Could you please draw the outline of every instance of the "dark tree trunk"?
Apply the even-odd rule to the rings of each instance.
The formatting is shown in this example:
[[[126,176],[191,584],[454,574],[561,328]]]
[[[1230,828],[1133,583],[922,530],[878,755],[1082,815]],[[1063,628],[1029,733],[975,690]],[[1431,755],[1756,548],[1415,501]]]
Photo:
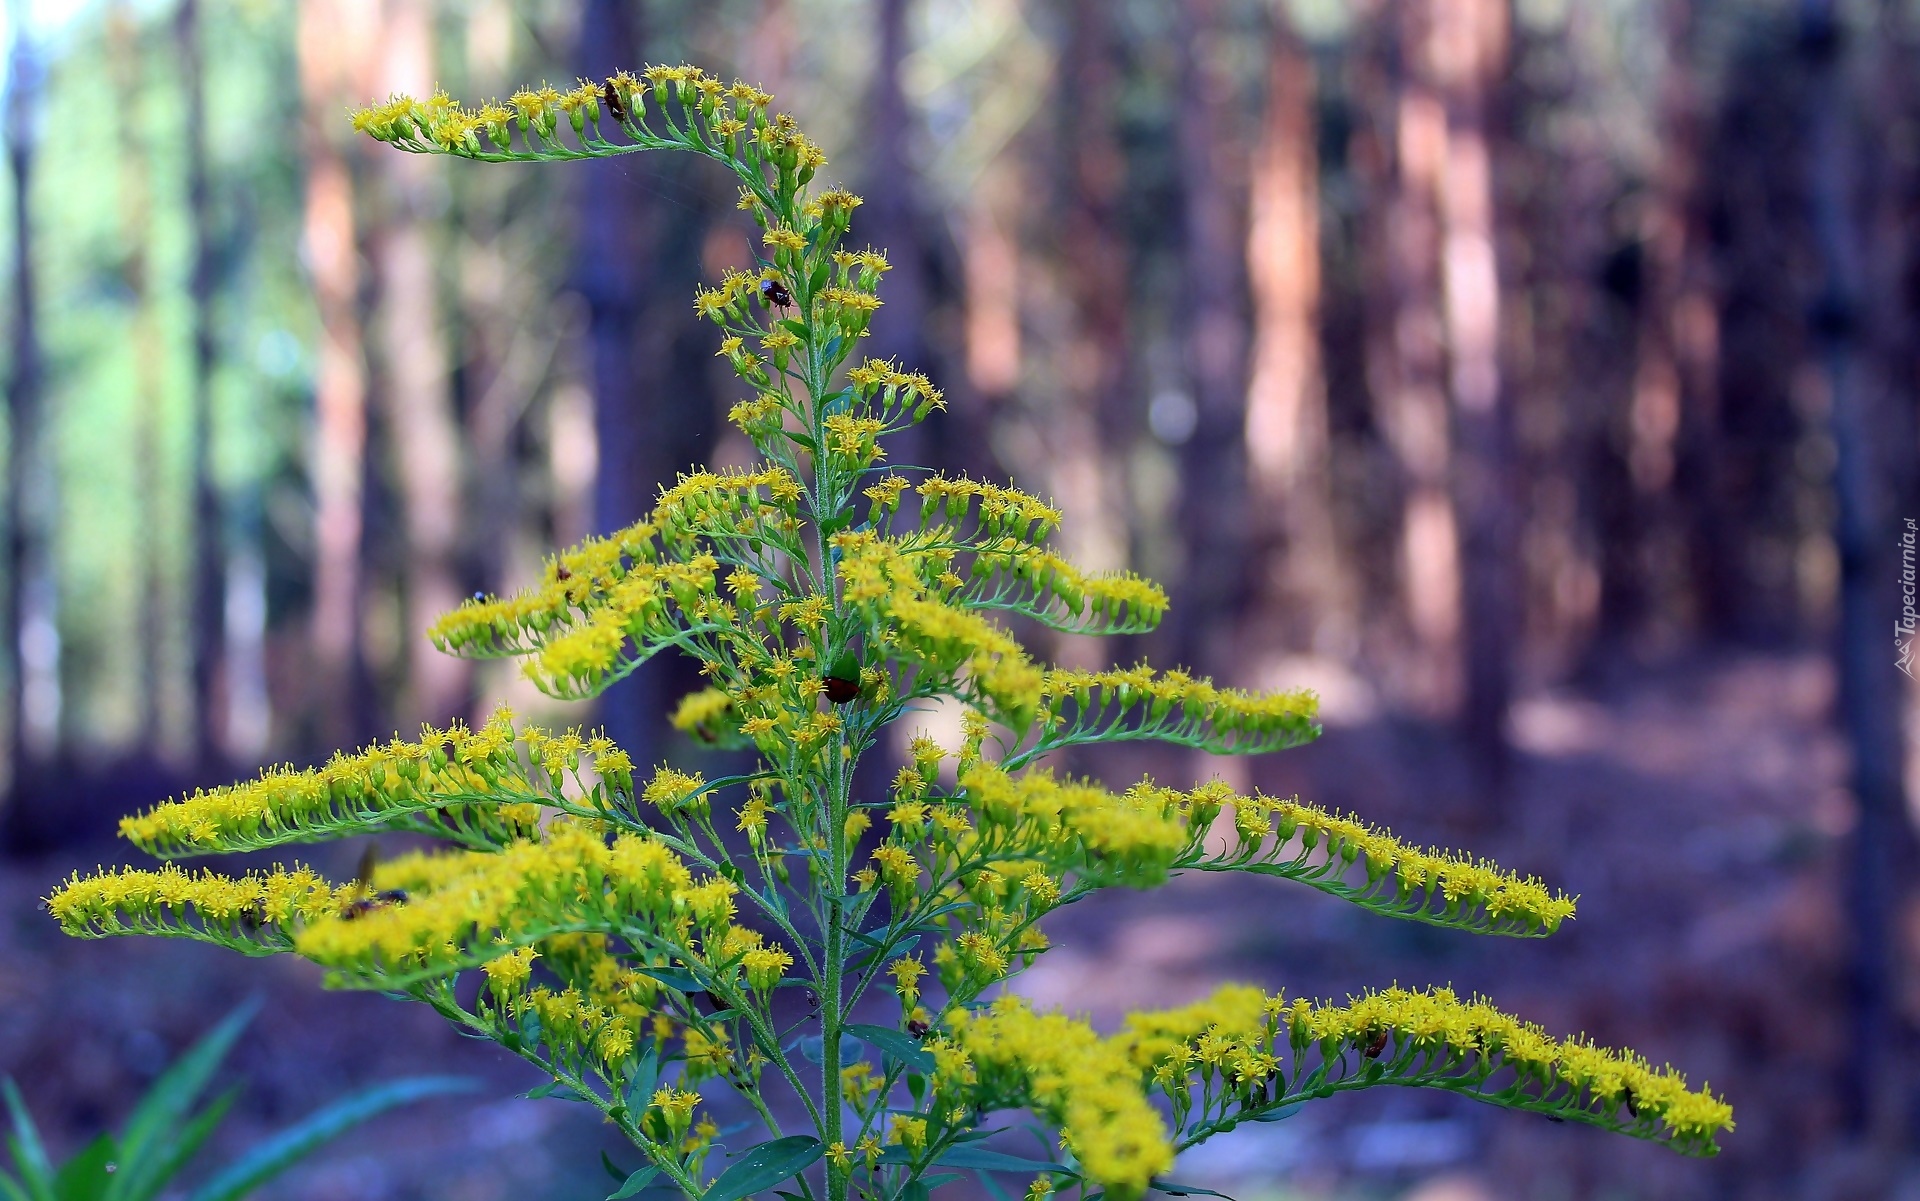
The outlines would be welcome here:
[[[362,633],[362,549],[366,512],[367,380],[354,181],[339,140],[337,112],[366,91],[363,33],[336,4],[310,0],[300,6],[298,48],[305,129],[306,169],[303,203],[303,236],[320,325],[315,381],[312,474],[314,497],[313,596],[309,646],[313,670],[311,721],[319,738],[331,746],[359,740],[372,724],[361,699],[369,691]]]
[[[1186,563],[1174,592],[1181,661],[1200,671],[1224,670],[1232,660],[1230,645],[1249,592],[1246,448],[1246,375],[1245,284],[1239,214],[1223,169],[1223,80],[1215,78],[1202,44],[1214,31],[1219,17],[1215,0],[1183,0],[1178,20],[1181,70],[1175,135],[1183,189],[1184,239],[1181,255],[1185,366],[1196,420],[1184,448],[1179,528],[1186,547]]]
[[[190,311],[189,404],[192,523],[188,630],[193,700],[193,741],[196,771],[214,775],[224,755],[220,652],[224,641],[223,515],[213,475],[212,375],[215,358],[213,325],[214,249],[206,138],[206,88],[203,37],[199,0],[182,0],[175,16],[174,38],[185,95],[187,206],[192,248],[188,292]]]
[[[611,532],[642,518],[651,505],[653,484],[669,470],[641,406],[640,317],[645,301],[644,263],[657,220],[629,164],[618,161],[582,164],[576,203],[578,248],[573,283],[588,305],[587,331],[599,466],[592,500],[595,532]],[[581,76],[596,80],[642,64],[639,6],[616,0],[588,0],[582,15],[577,63]],[[661,725],[657,673],[643,670],[611,688],[601,700],[601,717],[608,731],[639,762],[651,762],[658,756]]]
[[[37,323],[37,282],[34,250],[32,191],[41,64],[25,23],[27,5],[16,3],[8,11],[12,42],[5,117],[13,219],[10,333],[11,372],[7,388],[8,426],[6,610],[0,617],[0,634],[6,638],[10,787],[4,819],[6,849],[16,853],[33,849],[46,837],[33,812],[42,759],[47,752],[47,704],[57,721],[57,692],[47,696],[46,688],[58,686],[58,641],[52,635],[55,612],[49,547],[53,481],[42,446],[41,414],[43,359]]]
[[[882,287],[884,303],[873,319],[872,333],[861,353],[899,361],[905,370],[932,372],[925,330],[928,311],[927,242],[912,157],[913,113],[903,89],[902,71],[910,48],[907,28],[912,0],[875,0],[878,48],[866,111],[865,137],[867,153],[859,238],[885,250],[892,265]],[[933,421],[895,435],[889,453],[890,461],[905,465],[931,465],[938,452],[929,434],[938,426]]]
[[[1510,760],[1504,727],[1511,691],[1513,634],[1517,624],[1517,557],[1510,403],[1502,380],[1502,284],[1496,242],[1499,215],[1493,178],[1497,130],[1494,91],[1507,63],[1508,17],[1506,0],[1447,0],[1432,7],[1427,55],[1444,103],[1447,124],[1441,194],[1443,299],[1449,392],[1457,447],[1452,487],[1461,536],[1461,580],[1464,683],[1460,725],[1484,783],[1496,795],[1504,786]]]
[[[1800,54],[1807,73],[1806,151],[1807,221],[1817,258],[1819,287],[1810,310],[1810,337],[1828,390],[1830,429],[1836,451],[1834,536],[1840,562],[1840,616],[1836,647],[1840,722],[1851,750],[1850,784],[1859,810],[1848,868],[1848,928],[1852,939],[1848,978],[1850,1054],[1841,1074],[1845,1119],[1850,1130],[1899,1147],[1909,1133],[1900,1064],[1899,1020],[1895,1011],[1896,852],[1910,836],[1904,795],[1901,680],[1886,630],[1900,612],[1898,585],[1903,531],[1890,506],[1883,434],[1891,427],[1884,389],[1867,360],[1864,251],[1857,208],[1862,146],[1847,74],[1849,56],[1841,21],[1832,0],[1804,0],[1800,9]]]

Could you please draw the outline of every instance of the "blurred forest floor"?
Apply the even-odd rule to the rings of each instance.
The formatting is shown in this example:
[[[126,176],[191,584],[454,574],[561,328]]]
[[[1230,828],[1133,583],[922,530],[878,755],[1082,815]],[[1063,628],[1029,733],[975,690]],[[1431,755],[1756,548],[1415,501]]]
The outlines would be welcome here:
[[[1842,747],[1826,724],[1833,684],[1825,659],[1779,655],[1704,660],[1586,692],[1533,696],[1515,708],[1520,753],[1505,836],[1484,833],[1490,816],[1447,739],[1426,729],[1383,720],[1335,727],[1314,747],[1246,764],[1252,785],[1354,810],[1410,839],[1475,848],[1581,896],[1578,919],[1547,941],[1487,939],[1382,919],[1278,881],[1190,876],[1157,893],[1108,893],[1056,916],[1049,931],[1057,948],[1020,980],[1021,991],[1112,1024],[1125,1006],[1181,1004],[1228,978],[1333,998],[1372,985],[1441,983],[1497,995],[1507,1007],[1560,1033],[1580,1032],[1678,1063],[1732,1099],[1739,1123],[1719,1161],[1706,1165],[1570,1124],[1493,1111],[1444,1094],[1378,1092],[1317,1103],[1286,1122],[1245,1128],[1184,1159],[1175,1177],[1240,1196],[1490,1201],[1509,1198],[1881,1198],[1901,1196],[1900,1166],[1835,1154],[1833,1083],[1843,1056],[1838,843],[1850,826]],[[292,1175],[272,1195],[299,1201],[493,1201],[604,1196],[596,1150],[615,1141],[576,1108],[507,1098],[539,1081],[497,1048],[463,1040],[427,1011],[368,995],[323,993],[312,965],[281,959],[255,963],[211,949],[140,940],[80,942],[62,937],[32,901],[83,859],[0,865],[0,1011],[0,1051],[61,1148],[120,1115],[161,1064],[252,990],[269,1000],[231,1065],[251,1083],[222,1140],[233,1149],[352,1087],[403,1073],[454,1070],[484,1077],[490,1099],[438,1101],[384,1119]],[[1085,764],[1115,783],[1148,770],[1164,781],[1235,764],[1120,755]]]

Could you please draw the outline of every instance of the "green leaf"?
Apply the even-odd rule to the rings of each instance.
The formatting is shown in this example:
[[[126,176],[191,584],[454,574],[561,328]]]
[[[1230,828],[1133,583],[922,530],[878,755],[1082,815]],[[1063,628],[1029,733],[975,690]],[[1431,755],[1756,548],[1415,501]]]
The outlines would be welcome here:
[[[275,1178],[322,1145],[355,1126],[393,1108],[430,1097],[476,1091],[478,1082],[460,1077],[418,1077],[397,1080],[362,1091],[332,1103],[255,1147],[190,1195],[189,1201],[238,1201],[263,1184]]]
[[[606,1201],[622,1201],[635,1196],[649,1185],[652,1180],[660,1173],[657,1167],[649,1166],[637,1170],[628,1176],[618,1190],[608,1195]]]
[[[874,1047],[909,1067],[921,1072],[931,1072],[935,1066],[933,1056],[909,1035],[894,1029],[869,1024],[851,1024],[842,1028],[846,1033]]]
[[[1182,1196],[1197,1195],[1221,1198],[1225,1201],[1234,1201],[1234,1199],[1223,1193],[1200,1187],[1164,1181],[1155,1181],[1150,1186],[1152,1190],[1161,1192],[1171,1196]]]
[[[519,1095],[525,1099],[556,1099],[567,1101],[583,1102],[591,1100],[572,1086],[560,1080],[553,1080]]]
[[[640,973],[683,993],[692,993],[704,991],[704,986],[691,974],[681,969],[668,967],[649,967],[644,966],[633,969]]]
[[[96,1201],[103,1196],[114,1175],[107,1167],[115,1162],[116,1144],[110,1133],[104,1133],[61,1166],[53,1188],[60,1201]]]
[[[35,1198],[54,1201],[54,1171],[36,1127],[13,1080],[8,1078],[0,1082],[0,1090],[10,1115],[13,1131],[7,1141],[12,1160],[26,1187]]]
[[[158,1188],[169,1137],[188,1121],[188,1115],[210,1080],[260,1006],[258,998],[243,1003],[191,1047],[155,1081],[133,1111],[120,1136],[120,1166],[106,1195],[114,1201],[137,1201],[147,1188]]]
[[[658,1079],[659,1062],[654,1048],[650,1045],[636,1067],[625,1092],[626,1106],[630,1113],[637,1115],[644,1113],[650,1104],[651,1097]]]
[[[797,1175],[821,1157],[823,1149],[819,1141],[811,1136],[795,1135],[760,1144],[727,1169],[704,1195],[701,1201],[735,1201],[771,1187]]]
[[[794,1041],[792,1045],[809,1063],[823,1064],[823,1038],[818,1035],[805,1035]],[[859,1058],[858,1043],[851,1027],[844,1027],[840,1042],[842,1062],[846,1063]]]
[[[0,1199],[7,1201],[39,1201],[28,1193],[23,1185],[13,1177],[4,1172],[0,1172]]]
[[[1030,1174],[1044,1172],[1072,1176],[1077,1174],[1073,1169],[1059,1163],[1008,1154],[974,1146],[960,1146],[951,1148],[938,1157],[935,1163],[940,1166],[992,1172],[1016,1172]]]
[[[115,1187],[108,1189],[108,1196],[136,1201],[144,1201],[160,1192],[179,1173],[217,1129],[241,1093],[242,1087],[235,1085],[194,1116],[171,1142],[164,1152],[134,1165],[121,1164],[114,1177]],[[136,1166],[141,1175],[131,1175]]]
[[[600,1156],[604,1168],[612,1179],[618,1184],[628,1179],[631,1174],[615,1165],[606,1151],[602,1150]]]

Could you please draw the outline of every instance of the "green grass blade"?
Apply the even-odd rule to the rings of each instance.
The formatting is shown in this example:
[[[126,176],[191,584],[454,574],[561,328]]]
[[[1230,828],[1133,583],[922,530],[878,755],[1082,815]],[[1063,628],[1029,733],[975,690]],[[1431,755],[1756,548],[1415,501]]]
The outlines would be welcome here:
[[[8,1078],[0,1082],[0,1088],[13,1128],[7,1142],[13,1162],[27,1190],[36,1201],[55,1201],[54,1183],[55,1171],[47,1155],[37,1129],[13,1080]]]
[[[420,1077],[403,1079],[376,1086],[330,1104],[265,1141],[189,1195],[189,1201],[236,1201],[278,1176],[326,1142],[385,1111],[429,1097],[476,1091],[478,1082],[460,1077]]]
[[[111,1134],[103,1133],[85,1148],[68,1159],[61,1167],[54,1183],[54,1190],[60,1201],[101,1201],[114,1177],[113,1173],[118,1149]]]
[[[246,1001],[193,1046],[155,1081],[129,1118],[120,1138],[121,1158],[119,1173],[123,1173],[106,1194],[108,1201],[135,1201],[138,1195],[133,1190],[136,1183],[151,1178],[156,1168],[148,1163],[150,1156],[165,1155],[166,1139],[188,1122],[188,1116],[219,1066],[259,1008],[258,999]]]
[[[240,1094],[242,1088],[234,1086],[194,1116],[176,1136],[168,1139],[165,1147],[134,1165],[123,1166],[115,1175],[116,1186],[106,1195],[128,1201],[146,1201],[162,1191],[187,1164],[219,1126]]]

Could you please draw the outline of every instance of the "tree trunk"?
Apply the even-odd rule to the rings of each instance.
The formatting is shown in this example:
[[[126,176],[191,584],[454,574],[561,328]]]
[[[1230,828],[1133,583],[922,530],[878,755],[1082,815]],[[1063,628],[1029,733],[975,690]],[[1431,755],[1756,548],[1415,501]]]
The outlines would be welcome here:
[[[1202,46],[1218,19],[1216,0],[1184,0],[1179,11],[1180,90],[1175,132],[1183,192],[1182,294],[1185,306],[1184,355],[1194,414],[1193,431],[1183,447],[1179,528],[1186,546],[1186,563],[1174,593],[1182,661],[1200,670],[1222,672],[1234,661],[1231,648],[1249,592],[1246,447],[1247,399],[1243,237],[1223,162],[1225,81],[1216,77]]]
[[[862,353],[899,361],[908,371],[931,371],[925,329],[928,310],[927,251],[911,149],[914,115],[903,90],[902,71],[910,48],[907,28],[912,0],[875,0],[877,52],[867,106],[865,175],[862,237],[885,250],[892,265],[883,285],[885,303],[874,316],[871,335]],[[893,437],[889,460],[902,465],[931,465],[938,452],[930,435],[936,421],[930,421]]]
[[[385,154],[377,160],[388,185],[389,217],[374,238],[385,382],[381,392],[392,431],[397,489],[400,495],[406,539],[403,580],[406,675],[405,724],[445,721],[466,708],[469,664],[435,649],[424,635],[434,620],[459,602],[461,595],[457,565],[461,512],[461,438],[452,403],[436,267],[424,212],[444,165],[429,156]],[[396,0],[388,5],[379,93],[429,94],[435,85],[431,11],[425,0]]]
[[[581,164],[576,202],[578,247],[573,282],[586,302],[598,468],[593,503],[595,530],[608,533],[641,518],[650,509],[653,483],[664,476],[668,467],[640,407],[639,318],[643,305],[643,264],[656,217],[630,169],[617,162]],[[577,62],[582,77],[600,79],[641,63],[639,15],[618,0],[588,0],[582,15]],[[663,729],[657,673],[642,670],[613,687],[601,699],[601,721],[639,763],[656,759]]]
[[[57,744],[59,713],[59,649],[50,543],[55,484],[43,449],[42,412],[43,359],[37,323],[37,278],[33,241],[32,187],[42,66],[27,25],[27,4],[9,5],[10,59],[5,114],[13,223],[12,311],[9,315],[11,371],[7,391],[8,427],[6,610],[0,617],[0,628],[8,642],[9,794],[4,823],[7,849],[16,853],[37,847],[46,835],[33,812],[42,762]]]
[[[191,518],[189,646],[193,703],[193,742],[196,770],[204,775],[217,774],[223,757],[225,725],[221,694],[221,651],[224,639],[223,516],[212,468],[214,434],[212,411],[214,250],[206,139],[206,82],[199,0],[181,0],[175,16],[174,42],[185,93],[187,211],[192,248],[188,290],[190,313],[189,395]]]
[[[1445,108],[1446,130],[1441,183],[1443,306],[1448,382],[1457,448],[1452,491],[1459,524],[1465,669],[1462,728],[1485,784],[1503,786],[1510,756],[1504,730],[1512,686],[1510,650],[1518,615],[1510,417],[1501,379],[1501,282],[1496,252],[1496,200],[1493,184],[1493,88],[1505,71],[1508,31],[1506,0],[1450,0],[1432,7],[1427,57]]]
[[[1321,362],[1320,178],[1315,139],[1315,70],[1311,59],[1282,15],[1272,34],[1266,109],[1251,172],[1247,260],[1253,311],[1253,332],[1245,434],[1250,480],[1252,530],[1264,569],[1262,613],[1286,616],[1287,628],[1275,632],[1292,646],[1351,642],[1354,605],[1333,522],[1326,385]]]
[[[153,302],[151,259],[151,169],[140,123],[145,83],[137,19],[128,0],[117,0],[106,21],[113,85],[122,100],[117,131],[120,226],[125,247],[124,276],[132,304],[135,385],[132,453],[136,495],[148,514],[163,512],[159,463],[165,397],[163,345]],[[164,738],[164,654],[168,613],[164,548],[160,539],[148,538],[139,547],[139,611],[136,625],[138,713],[137,743],[142,753],[158,754]]]
[[[366,672],[361,629],[367,381],[360,297],[361,272],[352,178],[342,144],[339,115],[345,106],[369,94],[367,65],[377,32],[367,7],[338,0],[303,0],[299,13],[298,44],[307,171],[304,194],[303,240],[321,326],[315,377],[315,426],[311,467],[315,500],[313,586],[310,647],[317,734],[333,746],[359,739],[369,722],[355,710]]]
[[[1438,202],[1448,153],[1446,112],[1425,71],[1421,52],[1426,36],[1424,5],[1402,5],[1381,54],[1375,120],[1390,133],[1381,158],[1379,186],[1387,193],[1372,233],[1382,259],[1373,270],[1379,324],[1369,332],[1369,374],[1378,420],[1399,469],[1400,497],[1398,586],[1410,642],[1397,678],[1389,681],[1402,700],[1433,717],[1454,713],[1459,693],[1460,560],[1457,522],[1449,489],[1454,444],[1448,416],[1439,271],[1441,226]]]
[[[1845,1119],[1851,1131],[1898,1150],[1909,1131],[1895,980],[1896,850],[1910,838],[1904,789],[1900,675],[1886,636],[1889,615],[1898,618],[1903,527],[1889,507],[1884,432],[1895,426],[1885,409],[1885,390],[1865,356],[1865,265],[1857,205],[1861,147],[1847,75],[1845,33],[1832,0],[1803,0],[1800,9],[1800,54],[1807,73],[1806,152],[1807,222],[1818,258],[1818,293],[1810,310],[1810,331],[1827,391],[1830,428],[1836,451],[1834,536],[1840,562],[1840,616],[1836,648],[1840,721],[1851,751],[1850,786],[1859,809],[1848,866],[1849,1010],[1848,1058],[1841,1075]]]
[[[1127,495],[1116,470],[1117,431],[1128,428],[1130,343],[1128,305],[1130,270],[1121,210],[1128,168],[1112,122],[1120,69],[1114,12],[1107,0],[1067,0],[1064,39],[1056,70],[1054,111],[1059,120],[1049,161],[1060,226],[1056,265],[1071,301],[1073,327],[1063,357],[1062,388],[1035,417],[1044,448],[1036,465],[1047,490],[1065,514],[1059,538],[1067,555],[1086,569],[1116,569],[1128,564]],[[1072,666],[1105,666],[1106,654],[1076,638],[1055,638],[1054,657]]]

